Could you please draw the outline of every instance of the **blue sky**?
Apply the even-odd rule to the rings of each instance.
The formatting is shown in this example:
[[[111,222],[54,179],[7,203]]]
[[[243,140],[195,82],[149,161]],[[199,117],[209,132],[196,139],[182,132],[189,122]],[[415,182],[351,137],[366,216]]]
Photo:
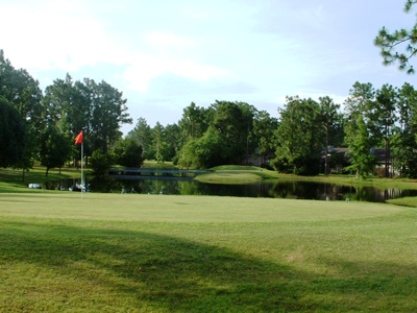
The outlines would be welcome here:
[[[120,90],[128,100],[129,112],[135,123],[122,128],[125,133],[131,130],[139,117],[144,117],[152,127],[158,121],[164,125],[175,123],[181,118],[183,109],[191,103],[206,107],[218,100],[243,101],[253,105],[259,110],[267,110],[273,117],[278,117],[278,109],[284,105],[286,96],[317,97],[328,95],[341,105],[356,81],[372,83],[377,89],[386,83],[399,87],[405,82],[415,83],[416,77],[397,70],[396,66],[385,67],[373,40],[383,25],[389,29],[408,28],[415,23],[415,12],[404,14],[402,0],[302,0],[296,1],[280,0],[97,0],[0,0],[1,13],[0,26],[0,46],[15,67],[27,69],[32,76],[39,81],[42,89],[58,78],[63,79],[68,72],[76,81],[86,77],[99,81],[104,80]]]

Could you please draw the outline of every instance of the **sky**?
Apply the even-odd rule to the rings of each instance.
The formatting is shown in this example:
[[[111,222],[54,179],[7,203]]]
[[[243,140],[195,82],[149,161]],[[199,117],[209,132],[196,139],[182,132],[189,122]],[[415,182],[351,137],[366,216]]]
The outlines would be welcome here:
[[[390,30],[409,28],[416,22],[415,11],[407,14],[403,11],[405,0],[297,0],[93,0],[0,0],[0,48],[15,68],[24,68],[38,81],[43,90],[56,79],[64,79],[68,72],[76,81],[88,77],[98,82],[103,80],[123,92],[133,124],[121,127],[125,134],[134,128],[138,118],[145,118],[152,128],[157,121],[165,126],[180,121],[184,109],[193,102],[199,107],[208,107],[217,100],[246,102],[261,110],[266,110],[273,117],[279,117],[278,109],[284,107],[286,95],[317,99],[321,96],[328,96],[341,105],[355,82],[371,83],[376,89],[387,83],[400,88],[406,81],[414,85],[417,77],[400,71],[394,66],[384,66],[377,47],[372,42],[383,25]]]

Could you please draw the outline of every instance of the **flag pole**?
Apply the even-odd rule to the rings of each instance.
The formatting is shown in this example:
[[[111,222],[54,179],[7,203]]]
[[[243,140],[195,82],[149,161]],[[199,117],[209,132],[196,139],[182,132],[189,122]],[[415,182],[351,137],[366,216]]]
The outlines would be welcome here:
[[[76,136],[74,144],[75,146],[79,144],[81,144],[81,196],[83,199],[83,193],[85,190],[84,171],[84,166],[83,162],[84,156],[84,143],[83,134],[83,130],[81,130],[77,136]]]
[[[85,185],[83,169],[84,153],[84,144],[82,141],[81,146],[81,192],[82,194],[85,190]]]

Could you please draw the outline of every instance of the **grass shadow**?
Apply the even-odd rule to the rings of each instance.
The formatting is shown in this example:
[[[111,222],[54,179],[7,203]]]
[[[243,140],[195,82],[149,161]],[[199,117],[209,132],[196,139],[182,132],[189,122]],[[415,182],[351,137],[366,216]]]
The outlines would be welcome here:
[[[0,230],[0,263],[3,294],[19,294],[27,300],[23,306],[15,306],[21,299],[12,296],[3,298],[0,310],[31,311],[44,310],[65,312],[73,311],[86,312],[212,312],[386,312],[400,311],[406,305],[417,310],[416,302],[407,302],[407,297],[416,293],[417,265],[399,268],[394,264],[375,263],[371,264],[348,263],[342,260],[323,260],[328,266],[343,271],[343,275],[321,275],[290,266],[279,260],[272,262],[231,251],[226,249],[173,237],[140,231],[120,230],[109,224],[94,228],[87,222],[66,222],[59,223],[3,221]],[[33,287],[28,292],[17,291],[23,288],[17,278],[21,275],[27,275],[22,282]],[[35,287],[39,289],[36,299],[29,297]],[[48,272],[53,280],[38,280]],[[38,302],[44,298],[49,298],[49,304]],[[408,290],[405,294],[401,284],[406,284]],[[60,287],[59,291],[54,291],[54,282]],[[391,275],[384,275],[389,268]],[[364,272],[364,267],[372,269]],[[29,274],[22,272],[26,268]],[[361,307],[365,302],[368,307]]]

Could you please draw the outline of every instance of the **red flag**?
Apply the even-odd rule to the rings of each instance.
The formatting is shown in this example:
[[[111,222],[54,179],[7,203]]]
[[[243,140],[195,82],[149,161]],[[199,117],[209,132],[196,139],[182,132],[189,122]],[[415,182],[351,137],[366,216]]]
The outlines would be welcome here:
[[[77,145],[83,143],[83,131],[81,130],[79,134],[76,136],[75,140],[74,145]]]

